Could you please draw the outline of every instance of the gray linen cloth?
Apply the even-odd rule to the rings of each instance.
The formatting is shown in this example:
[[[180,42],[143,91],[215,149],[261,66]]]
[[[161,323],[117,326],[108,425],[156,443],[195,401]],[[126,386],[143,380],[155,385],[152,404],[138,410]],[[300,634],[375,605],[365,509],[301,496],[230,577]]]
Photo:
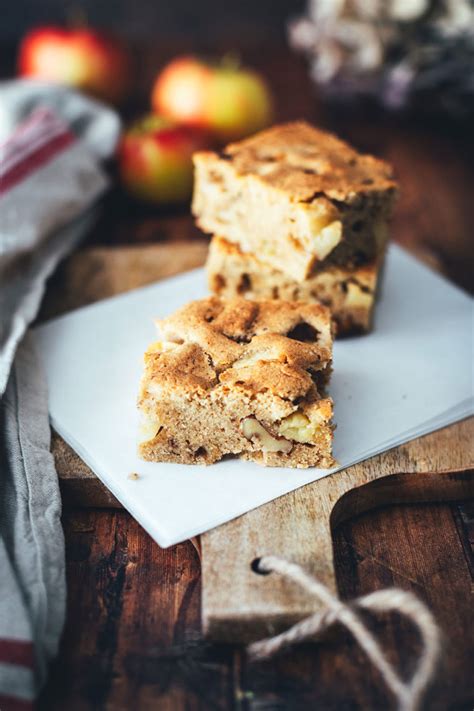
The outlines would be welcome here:
[[[44,375],[27,328],[36,315],[43,295],[46,281],[58,263],[77,243],[93,221],[97,202],[109,183],[99,163],[113,153],[121,125],[115,113],[104,106],[68,89],[39,82],[22,80],[0,83],[0,695],[0,710],[32,703],[45,679],[48,664],[56,653],[65,615],[65,568],[63,535],[60,522],[61,506],[57,477],[50,449],[47,391]]]

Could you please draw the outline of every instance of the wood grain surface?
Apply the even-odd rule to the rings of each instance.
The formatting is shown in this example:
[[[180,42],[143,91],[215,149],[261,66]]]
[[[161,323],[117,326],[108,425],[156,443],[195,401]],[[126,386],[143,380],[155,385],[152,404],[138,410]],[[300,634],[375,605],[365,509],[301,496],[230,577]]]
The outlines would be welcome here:
[[[45,709],[178,709],[389,709],[393,707],[378,677],[349,637],[336,627],[319,645],[305,645],[267,663],[248,665],[240,645],[212,645],[203,640],[200,616],[201,574],[198,553],[191,541],[162,551],[126,512],[119,510],[91,510],[66,507],[63,518],[67,545],[68,615],[60,653],[38,707]],[[472,286],[473,169],[471,129],[425,118],[388,118],[368,108],[328,110],[312,93],[303,63],[282,48],[259,48],[243,58],[267,73],[275,93],[279,119],[304,117],[330,127],[362,149],[373,151],[393,161],[404,190],[394,220],[394,238],[464,288]],[[392,584],[414,591],[430,605],[442,629],[444,641],[442,662],[425,702],[424,709],[471,709],[474,705],[472,662],[474,657],[473,600],[474,507],[469,502],[391,505],[338,523],[333,531],[336,580],[340,595],[346,599]],[[108,198],[99,223],[90,238],[90,245],[178,243],[198,238],[198,233],[186,212],[176,213],[145,210],[127,201],[117,189]],[[416,656],[418,641],[411,627],[393,616],[369,622],[390,650],[389,657],[408,673]],[[146,107],[145,90],[164,54],[152,49],[140,53],[141,71],[136,95],[144,100],[130,110]],[[46,313],[56,313],[64,307],[51,298]]]
[[[315,599],[286,581],[271,575],[260,576],[251,564],[261,556],[276,555],[301,565],[332,591],[337,592],[333,555],[332,527],[349,517],[386,504],[450,500],[474,497],[474,417],[463,422],[418,439],[301,488],[244,515],[201,536],[202,588],[202,619],[204,632],[216,640],[249,642],[281,631],[318,609]]]

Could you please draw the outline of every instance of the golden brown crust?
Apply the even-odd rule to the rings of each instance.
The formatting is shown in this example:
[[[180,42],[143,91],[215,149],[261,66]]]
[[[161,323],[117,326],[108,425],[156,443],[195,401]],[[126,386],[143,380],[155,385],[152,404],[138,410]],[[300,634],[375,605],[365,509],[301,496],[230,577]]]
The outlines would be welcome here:
[[[173,351],[163,353],[156,344],[150,347],[145,354],[145,358],[148,378],[152,381],[160,382],[162,388],[174,387],[178,380],[181,388],[197,391],[207,390],[215,385],[217,381],[216,373],[210,362],[210,358],[200,346],[194,343],[187,343]]]
[[[220,156],[211,152],[198,152],[195,157],[196,161],[221,160],[231,160],[235,171],[240,175],[250,175],[272,187],[290,194],[293,200],[303,202],[325,195],[332,200],[344,201],[352,199],[359,193],[368,194],[374,192],[394,191],[396,186],[391,165],[370,155],[361,154],[349,145],[332,134],[318,129],[301,120],[272,127],[242,141],[228,145]]]
[[[197,345],[210,361],[218,379],[223,381],[219,374],[230,368],[242,369],[261,360],[285,363],[294,369],[322,368],[331,360],[331,323],[329,310],[321,304],[307,304],[296,302],[265,301],[257,303],[241,298],[225,300],[213,296],[189,303],[170,316],[157,323],[165,339],[172,342]],[[162,353],[161,357],[167,365],[167,381],[173,382],[173,371],[176,386],[183,387],[182,372],[187,373],[189,356],[188,349],[178,345],[175,350]],[[262,373],[262,386],[277,393],[277,386],[273,380],[273,373]],[[186,378],[186,388],[193,384]]]

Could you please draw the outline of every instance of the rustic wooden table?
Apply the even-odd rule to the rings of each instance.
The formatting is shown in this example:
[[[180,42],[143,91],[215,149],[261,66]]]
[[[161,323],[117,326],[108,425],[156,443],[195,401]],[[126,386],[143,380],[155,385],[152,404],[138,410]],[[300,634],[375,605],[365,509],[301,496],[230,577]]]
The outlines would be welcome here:
[[[67,621],[59,655],[39,704],[42,709],[140,709],[180,710],[185,709],[386,709],[392,704],[379,679],[348,635],[337,627],[319,644],[302,646],[270,662],[249,665],[238,647],[211,645],[202,639],[200,627],[200,568],[198,554],[190,541],[162,551],[126,511],[66,509],[63,516],[67,555],[68,601]],[[312,92],[303,63],[285,50],[259,50],[243,56],[267,74],[276,94],[278,119],[305,117],[336,131],[359,147],[393,161],[403,189],[394,222],[394,238],[465,289],[472,287],[473,261],[473,143],[468,129],[424,119],[390,118],[368,109],[329,109],[322,106]],[[333,535],[340,595],[347,599],[384,586],[396,585],[413,591],[431,606],[444,633],[443,661],[425,702],[426,709],[472,709],[474,705],[472,662],[474,655],[474,630],[472,608],[474,505],[468,502],[397,506],[374,511],[338,526]],[[116,244],[202,239],[187,212],[163,213],[133,205],[117,189],[107,199],[101,219],[89,242]],[[419,644],[412,629],[396,617],[371,623],[391,650],[390,657],[408,671]],[[140,69],[136,101],[146,107],[146,88],[161,57],[150,51],[139,55]]]

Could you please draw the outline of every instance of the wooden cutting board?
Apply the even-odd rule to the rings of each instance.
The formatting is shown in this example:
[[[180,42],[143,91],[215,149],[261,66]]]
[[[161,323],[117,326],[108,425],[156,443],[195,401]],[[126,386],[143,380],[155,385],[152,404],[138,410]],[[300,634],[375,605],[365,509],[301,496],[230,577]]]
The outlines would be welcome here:
[[[204,631],[212,638],[224,641],[249,641],[285,628],[315,609],[315,602],[283,581],[258,573],[257,558],[267,554],[280,555],[304,566],[332,589],[336,591],[331,530],[340,521],[375,507],[392,503],[463,499],[474,496],[474,418],[465,421],[416,440],[290,493],[205,534],[194,542],[201,555],[202,571],[202,616]],[[205,259],[207,242],[195,242],[133,247],[87,249],[72,256],[61,268],[50,283],[41,314],[44,319],[200,265]],[[119,503],[64,441],[54,432],[52,445],[65,504],[98,507],[121,507]]]

